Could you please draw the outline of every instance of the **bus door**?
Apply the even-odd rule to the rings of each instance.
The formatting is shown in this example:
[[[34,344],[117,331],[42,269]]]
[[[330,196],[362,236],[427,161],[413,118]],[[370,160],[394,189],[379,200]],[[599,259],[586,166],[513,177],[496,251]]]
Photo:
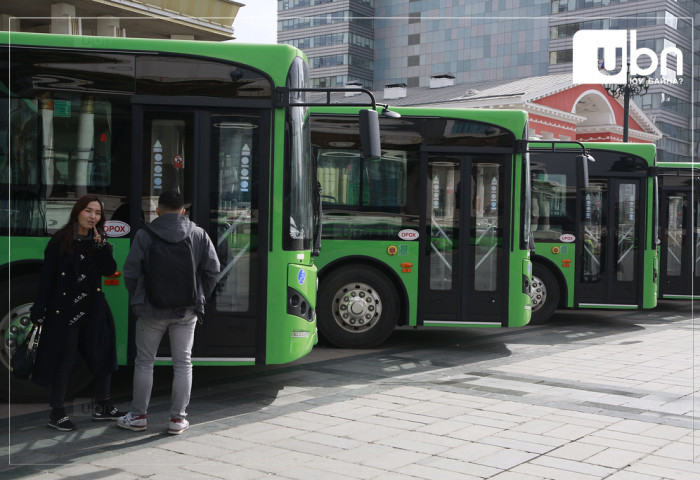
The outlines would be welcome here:
[[[597,179],[591,178],[589,188],[582,190],[579,198],[581,203],[582,219],[577,240],[578,259],[576,273],[576,290],[577,306],[638,306],[641,302],[640,247],[640,224],[644,219],[639,208],[645,200],[641,190],[641,181],[637,179]]]
[[[669,187],[661,189],[660,224],[661,255],[660,280],[660,291],[662,296],[687,295],[700,295],[700,233],[698,229],[700,218],[700,200],[689,187]]]
[[[509,207],[506,201],[509,182],[504,176],[504,156],[470,155],[450,155],[423,153],[422,158],[422,199],[421,224],[419,268],[419,298],[418,312],[419,324],[470,324],[499,325],[507,321],[504,317],[508,309],[505,291],[507,268],[504,260],[503,243],[504,234],[508,228],[504,219]]]
[[[264,341],[265,329],[256,320],[265,307],[264,265],[260,251],[266,251],[265,234],[261,234],[259,225],[266,225],[267,221],[259,202],[266,197],[259,179],[268,177],[258,167],[258,162],[269,157],[268,142],[260,142],[261,132],[270,132],[269,115],[262,111],[246,112],[209,109],[140,106],[135,109],[134,127],[138,144],[134,146],[134,158],[138,168],[134,168],[131,217],[149,222],[155,219],[158,195],[168,189],[182,193],[189,218],[206,230],[214,244],[222,268],[214,293],[207,303],[205,320],[196,327],[193,360],[255,361],[258,355],[264,355],[264,348],[255,348]],[[170,354],[166,335],[157,356],[168,358]]]

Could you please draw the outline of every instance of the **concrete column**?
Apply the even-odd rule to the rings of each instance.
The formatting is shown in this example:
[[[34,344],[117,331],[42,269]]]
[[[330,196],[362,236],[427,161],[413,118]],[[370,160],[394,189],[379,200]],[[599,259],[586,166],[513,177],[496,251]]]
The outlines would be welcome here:
[[[51,5],[51,25],[50,32],[54,34],[61,34],[74,35],[78,34],[75,27],[77,23],[74,19],[76,15],[76,9],[74,5],[63,3],[56,3]]]
[[[21,31],[20,24],[20,20],[17,18],[11,18],[11,16],[7,14],[0,14],[0,31],[13,31],[17,32]]]
[[[96,19],[97,27],[96,35],[99,36],[114,37],[119,36],[120,26],[120,22],[119,18],[112,17],[106,16]]]

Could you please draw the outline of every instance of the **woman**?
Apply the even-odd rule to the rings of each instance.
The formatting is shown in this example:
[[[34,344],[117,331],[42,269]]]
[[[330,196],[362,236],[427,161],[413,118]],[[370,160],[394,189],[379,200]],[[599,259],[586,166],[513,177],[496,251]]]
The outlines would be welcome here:
[[[116,263],[112,254],[112,246],[107,244],[103,228],[105,222],[102,203],[95,195],[86,195],[77,200],[72,209],[68,223],[54,235],[45,249],[44,260],[35,301],[31,311],[32,322],[43,326],[32,377],[33,381],[40,385],[51,387],[50,405],[52,409],[48,426],[63,431],[71,431],[77,427],[66,414],[64,403],[69,376],[78,350],[83,354],[94,376],[95,390],[95,409],[92,416],[93,420],[114,420],[125,414],[114,407],[110,401],[110,389],[111,375],[117,368],[114,326],[101,286],[101,276],[111,276],[116,270]]]

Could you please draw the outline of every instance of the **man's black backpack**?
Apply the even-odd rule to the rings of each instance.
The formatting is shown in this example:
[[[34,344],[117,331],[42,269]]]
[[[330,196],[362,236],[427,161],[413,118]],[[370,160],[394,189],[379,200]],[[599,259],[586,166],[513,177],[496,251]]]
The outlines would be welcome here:
[[[157,235],[145,224],[144,229],[149,233],[153,240],[146,252],[144,266],[147,297],[152,306],[163,308],[173,308],[194,306],[197,298],[196,262],[194,256],[191,238],[189,236],[179,242],[168,242]]]

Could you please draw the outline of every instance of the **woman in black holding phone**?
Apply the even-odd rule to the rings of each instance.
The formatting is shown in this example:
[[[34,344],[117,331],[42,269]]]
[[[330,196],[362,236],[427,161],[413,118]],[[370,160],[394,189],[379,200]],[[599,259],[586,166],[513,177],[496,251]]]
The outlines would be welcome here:
[[[94,376],[95,392],[95,408],[92,415],[93,420],[113,420],[125,414],[114,407],[110,400],[111,375],[117,368],[114,325],[102,289],[102,276],[109,276],[115,273],[117,266],[112,254],[112,246],[107,243],[104,233],[104,211],[102,203],[96,195],[85,195],[78,199],[72,209],[68,223],[52,237],[46,248],[34,305],[31,310],[31,321],[42,326],[42,333],[31,380],[40,385],[51,387],[50,404],[52,408],[48,426],[63,431],[75,430],[76,426],[67,415],[64,404],[69,377],[78,349],[85,358]]]

